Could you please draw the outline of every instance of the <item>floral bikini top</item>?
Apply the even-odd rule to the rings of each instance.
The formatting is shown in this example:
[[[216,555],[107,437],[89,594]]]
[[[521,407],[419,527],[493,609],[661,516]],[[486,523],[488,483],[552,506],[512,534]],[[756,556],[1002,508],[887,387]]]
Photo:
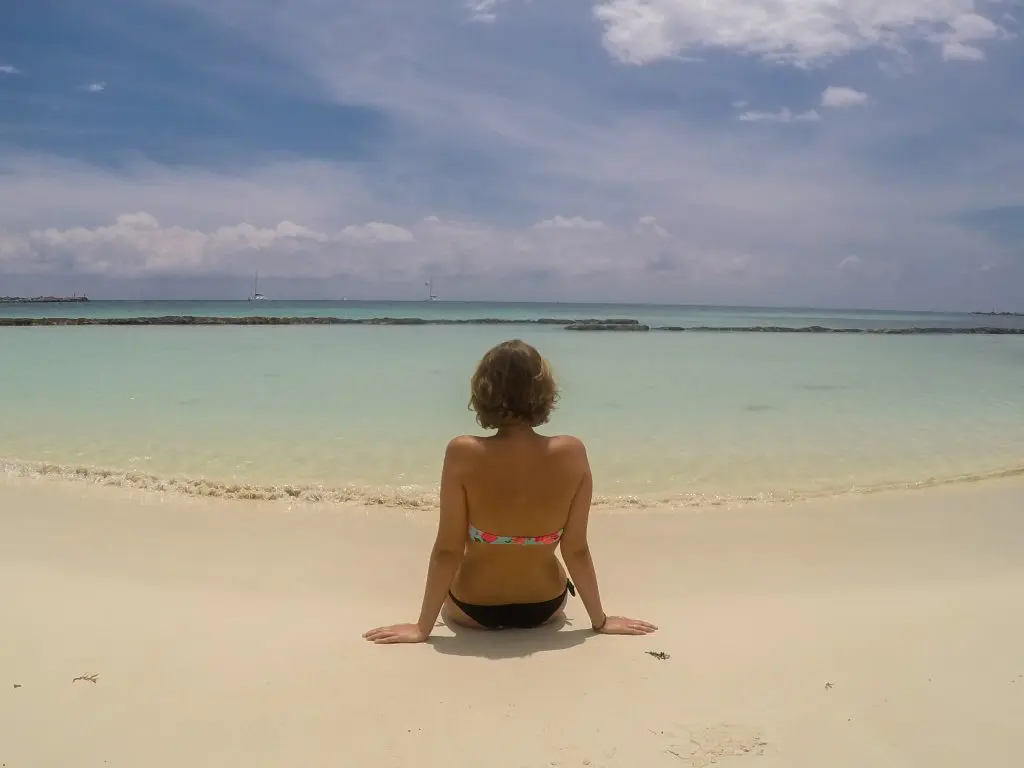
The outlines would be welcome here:
[[[553,533],[540,536],[503,536],[483,531],[470,524],[468,528],[469,539],[474,542],[489,544],[543,545],[549,545],[558,543],[562,535],[564,528]]]

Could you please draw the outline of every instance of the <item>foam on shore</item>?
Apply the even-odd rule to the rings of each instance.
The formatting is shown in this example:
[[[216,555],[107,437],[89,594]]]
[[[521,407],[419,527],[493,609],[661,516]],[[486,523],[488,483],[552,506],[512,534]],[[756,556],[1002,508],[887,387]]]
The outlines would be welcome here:
[[[430,510],[437,508],[438,487],[413,485],[371,487],[361,486],[329,486],[306,484],[261,484],[228,482],[205,478],[165,477],[129,470],[0,459],[0,472],[11,477],[34,479],[50,479],[162,493],[243,501],[292,501],[314,504],[335,504]],[[730,496],[694,493],[666,495],[595,495],[593,506],[607,508],[640,509],[704,509],[742,506],[752,504],[782,504],[808,500],[861,495],[900,490],[914,490],[977,483],[989,480],[1024,477],[1024,466],[1012,466],[974,473],[869,485],[800,490],[767,490],[760,493]]]

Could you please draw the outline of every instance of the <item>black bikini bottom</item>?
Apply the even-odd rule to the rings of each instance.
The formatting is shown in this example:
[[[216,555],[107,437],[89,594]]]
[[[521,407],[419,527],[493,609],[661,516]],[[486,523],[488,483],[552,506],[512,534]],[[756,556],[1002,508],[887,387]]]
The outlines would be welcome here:
[[[529,603],[518,603],[495,605],[477,605],[465,603],[459,600],[449,590],[449,596],[454,604],[460,608],[466,615],[485,628],[490,629],[516,628],[521,629],[535,628],[544,624],[561,608],[567,593],[575,595],[575,588],[571,581],[567,580],[566,589],[557,597],[548,601]]]

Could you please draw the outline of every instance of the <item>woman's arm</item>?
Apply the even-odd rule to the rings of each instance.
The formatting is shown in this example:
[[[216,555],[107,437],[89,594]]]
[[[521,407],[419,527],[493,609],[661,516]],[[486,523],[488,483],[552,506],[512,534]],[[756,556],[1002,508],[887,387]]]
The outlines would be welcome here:
[[[473,448],[472,438],[460,437],[452,440],[447,447],[442,471],[440,487],[440,514],[438,530],[430,557],[421,610],[417,625],[427,636],[433,628],[465,553],[468,523],[467,505],[462,473],[466,462],[467,449]]]
[[[588,541],[587,533],[593,490],[592,474],[585,447],[582,442],[572,438],[572,444],[576,465],[581,474],[580,484],[571,504],[569,515],[561,540],[560,545],[563,560],[591,621],[594,630],[600,633],[642,635],[656,631],[656,626],[645,621],[607,615],[602,605],[596,572]]]
[[[586,450],[582,442],[573,439],[572,449],[574,469],[580,472],[581,478],[570,507],[569,516],[560,541],[560,550],[567,569],[595,629],[603,625],[607,617],[602,606],[597,578],[587,536],[590,509],[592,501],[593,485],[592,474]]]
[[[420,614],[416,623],[380,627],[364,633],[363,637],[373,642],[385,644],[396,643],[424,642],[430,635],[465,553],[468,519],[463,477],[469,451],[474,447],[473,438],[462,437],[451,440],[446,450],[440,484],[440,513],[438,529],[430,557]]]

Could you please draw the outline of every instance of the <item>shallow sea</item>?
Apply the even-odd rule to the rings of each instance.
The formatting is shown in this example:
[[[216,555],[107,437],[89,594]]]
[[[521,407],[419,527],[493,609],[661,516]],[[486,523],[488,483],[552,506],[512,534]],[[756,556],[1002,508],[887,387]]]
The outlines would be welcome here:
[[[573,333],[556,326],[429,326],[57,327],[0,328],[0,458],[8,472],[55,474],[109,483],[238,497],[379,501],[413,506],[432,505],[444,444],[454,434],[478,431],[466,406],[469,375],[488,346],[514,336],[532,342],[552,361],[564,395],[548,431],[576,433],[588,443],[600,500],[660,506],[698,506],[755,499],[784,499],[965,480],[1024,471],[1024,337],[988,336],[659,333]],[[919,313],[615,306],[270,301],[266,302],[92,302],[86,305],[0,305],[0,317],[78,316],[241,315],[532,319],[630,317],[652,325],[889,328],[1024,325],[1024,319]]]

